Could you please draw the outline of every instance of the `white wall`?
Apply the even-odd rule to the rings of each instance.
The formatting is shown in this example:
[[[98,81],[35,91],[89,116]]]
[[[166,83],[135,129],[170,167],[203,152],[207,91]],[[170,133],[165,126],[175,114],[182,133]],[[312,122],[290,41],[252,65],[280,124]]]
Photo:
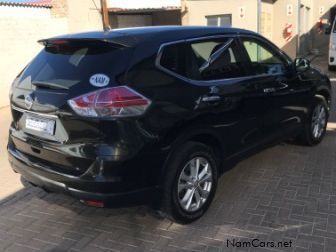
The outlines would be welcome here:
[[[54,12],[60,11],[66,15],[57,15],[57,13],[52,14],[50,8],[15,7],[13,6],[0,6],[0,95],[0,108],[9,104],[8,95],[10,85],[15,77],[42,48],[37,42],[37,40],[63,34],[102,29],[102,21],[100,13],[96,8],[100,9],[100,0],[95,0],[64,0],[64,2],[60,2],[61,10],[54,9]]]
[[[0,80],[0,107],[6,106],[9,102],[8,99],[9,87],[15,77],[23,68],[42,48],[37,42],[37,40],[60,34],[68,33],[68,27],[66,18],[51,18],[50,13],[50,9],[46,8],[11,7],[7,6],[0,6]]]

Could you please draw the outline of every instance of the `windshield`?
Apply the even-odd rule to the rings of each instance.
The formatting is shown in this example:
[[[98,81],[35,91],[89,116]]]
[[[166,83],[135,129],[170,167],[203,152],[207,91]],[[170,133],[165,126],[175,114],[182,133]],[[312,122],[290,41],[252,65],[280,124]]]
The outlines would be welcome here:
[[[29,65],[23,73],[21,80],[20,87],[25,88],[29,88],[32,83],[49,83],[59,87],[63,87],[67,89],[79,83],[89,83],[90,77],[98,74],[102,74],[108,76],[112,82],[118,75],[126,69],[126,65],[130,57],[131,48],[117,48],[110,44],[102,42],[89,42],[85,41],[79,42],[60,41],[56,44],[48,44],[36,57]]]

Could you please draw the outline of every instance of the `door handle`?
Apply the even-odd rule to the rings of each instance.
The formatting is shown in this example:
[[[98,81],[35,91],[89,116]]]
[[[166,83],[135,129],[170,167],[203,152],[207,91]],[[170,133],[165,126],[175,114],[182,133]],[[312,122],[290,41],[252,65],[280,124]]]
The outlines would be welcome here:
[[[265,88],[263,89],[264,93],[271,93],[276,91],[276,88]]]
[[[217,102],[221,100],[221,97],[219,96],[204,96],[206,97],[202,97],[201,101],[204,102]]]
[[[275,92],[280,90],[285,89],[288,87],[288,84],[282,81],[280,81],[279,80],[278,85],[277,87],[264,88],[263,91],[264,89],[264,93],[270,93]]]

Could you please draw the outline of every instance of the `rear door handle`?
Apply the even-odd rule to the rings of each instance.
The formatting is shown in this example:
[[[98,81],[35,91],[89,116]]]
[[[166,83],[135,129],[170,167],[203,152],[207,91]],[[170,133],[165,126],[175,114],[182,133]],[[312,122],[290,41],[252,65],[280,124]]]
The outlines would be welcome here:
[[[276,91],[276,88],[265,88],[263,89],[264,93],[271,93]]]
[[[219,96],[204,96],[206,97],[202,97],[201,101],[204,102],[217,102],[221,100],[221,97]]]

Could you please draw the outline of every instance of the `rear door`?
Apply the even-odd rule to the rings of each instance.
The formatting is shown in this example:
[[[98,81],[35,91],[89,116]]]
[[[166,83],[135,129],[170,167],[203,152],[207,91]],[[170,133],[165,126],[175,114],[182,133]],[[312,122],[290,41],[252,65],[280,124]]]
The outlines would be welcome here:
[[[202,97],[201,101],[202,108],[207,110],[213,115],[211,121],[212,125],[222,134],[223,141],[227,146],[228,155],[233,154],[248,148],[257,143],[261,136],[261,125],[264,107],[263,94],[261,91],[254,88],[247,70],[247,59],[241,54],[239,44],[235,36],[224,36],[220,38],[202,39],[194,40],[189,42],[191,53],[191,57],[190,62],[195,62],[196,67],[193,67],[194,71],[192,78],[197,80],[196,84],[209,87],[209,93]]]

